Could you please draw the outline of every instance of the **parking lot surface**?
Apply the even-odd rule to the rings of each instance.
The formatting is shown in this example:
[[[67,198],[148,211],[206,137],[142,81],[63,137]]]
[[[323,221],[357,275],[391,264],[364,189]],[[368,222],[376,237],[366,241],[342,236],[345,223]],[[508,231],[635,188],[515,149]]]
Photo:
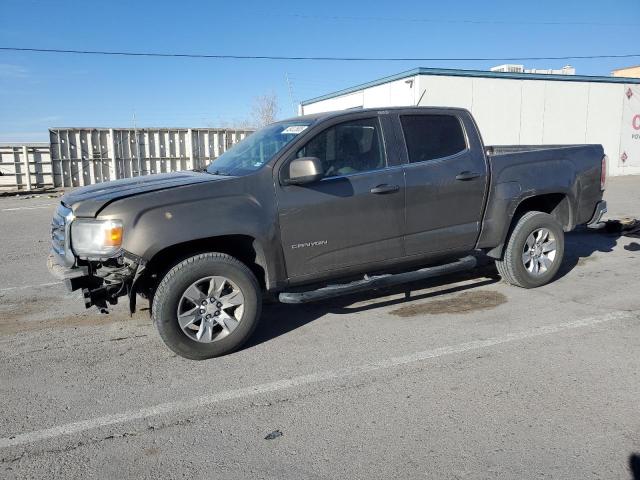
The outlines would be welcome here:
[[[145,308],[130,317],[124,304],[107,316],[85,308],[78,292],[70,294],[48,274],[45,263],[49,247],[49,221],[58,199],[43,195],[34,198],[0,197],[0,237],[4,254],[0,274],[0,478],[323,478],[586,478],[629,479],[631,455],[640,451],[640,239],[579,229],[567,235],[566,257],[557,281],[540,289],[524,290],[502,284],[491,266],[401,288],[301,306],[266,305],[261,325],[247,346],[232,355],[198,363],[177,357],[161,343]],[[609,218],[640,217],[640,177],[610,178],[607,194]]]

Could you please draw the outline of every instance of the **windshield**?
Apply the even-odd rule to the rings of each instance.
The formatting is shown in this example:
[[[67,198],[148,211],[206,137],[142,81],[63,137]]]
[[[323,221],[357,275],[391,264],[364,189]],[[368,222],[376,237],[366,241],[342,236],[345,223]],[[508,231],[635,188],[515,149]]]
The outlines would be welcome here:
[[[283,122],[269,125],[251,134],[212,162],[207,168],[208,172],[214,174],[240,176],[256,171],[264,165],[283,148],[310,125],[310,121],[294,121],[290,122]]]

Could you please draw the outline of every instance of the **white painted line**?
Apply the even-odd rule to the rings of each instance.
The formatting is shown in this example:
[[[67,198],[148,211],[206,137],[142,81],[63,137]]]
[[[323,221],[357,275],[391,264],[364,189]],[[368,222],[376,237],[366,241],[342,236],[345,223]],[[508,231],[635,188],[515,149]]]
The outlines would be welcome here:
[[[64,283],[59,281],[57,282],[53,282],[40,284],[32,285],[18,286],[5,288],[1,288],[0,291],[1,292],[16,290],[35,288],[51,286],[56,285],[62,284]]]
[[[121,413],[112,414],[12,436],[0,438],[0,449],[28,444],[68,435],[76,434],[103,427],[137,421],[156,416],[184,412],[230,400],[236,400],[261,394],[332,380],[355,376],[360,374],[397,367],[443,356],[465,352],[531,338],[554,334],[564,331],[591,326],[622,319],[637,317],[636,313],[624,311],[617,311],[598,317],[593,317],[575,321],[538,327],[523,331],[482,340],[478,340],[419,352],[403,356],[390,358],[380,361],[342,369],[320,372],[202,396],[191,399],[170,402]]]
[[[27,210],[38,209],[51,208],[53,211],[53,208],[58,204],[49,204],[47,205],[41,205],[25,207],[18,207],[6,208],[0,209],[0,211],[6,212],[13,211]]]

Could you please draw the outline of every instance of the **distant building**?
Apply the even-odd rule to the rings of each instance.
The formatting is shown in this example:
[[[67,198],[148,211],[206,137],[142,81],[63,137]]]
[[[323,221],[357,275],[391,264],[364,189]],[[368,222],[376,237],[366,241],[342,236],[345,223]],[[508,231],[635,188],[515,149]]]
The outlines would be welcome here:
[[[527,73],[521,65],[506,65],[502,71],[418,68],[304,101],[300,105],[299,114],[310,114],[335,110],[400,106],[438,106],[466,108],[474,114],[486,145],[580,144],[587,143],[601,143],[609,157],[609,175],[640,174],[640,78],[617,78],[610,76],[588,76],[580,75]],[[520,67],[523,71],[508,71]]]
[[[524,65],[516,64],[503,64],[491,68],[490,71],[496,72],[513,73],[524,73],[543,74],[566,75],[575,75],[575,68],[570,65],[566,65],[560,69],[525,69]]]
[[[496,72],[511,73],[524,73],[524,65],[512,64],[505,64],[496,66],[490,68],[490,71]]]
[[[640,65],[626,67],[614,70],[611,73],[612,76],[617,77],[636,78],[640,78]]]

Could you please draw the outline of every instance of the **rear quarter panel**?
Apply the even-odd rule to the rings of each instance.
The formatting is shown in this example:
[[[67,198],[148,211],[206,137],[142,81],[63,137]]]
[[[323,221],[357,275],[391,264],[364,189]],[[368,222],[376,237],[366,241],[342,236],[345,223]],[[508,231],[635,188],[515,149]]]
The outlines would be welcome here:
[[[534,196],[557,193],[566,195],[569,208],[569,223],[564,227],[566,231],[572,230],[577,225],[587,222],[593,213],[596,204],[602,197],[600,186],[600,176],[601,160],[604,153],[601,145],[580,145],[490,156],[489,161],[492,175],[485,217],[477,248],[493,248],[500,245],[504,242],[514,214],[521,202]]]

